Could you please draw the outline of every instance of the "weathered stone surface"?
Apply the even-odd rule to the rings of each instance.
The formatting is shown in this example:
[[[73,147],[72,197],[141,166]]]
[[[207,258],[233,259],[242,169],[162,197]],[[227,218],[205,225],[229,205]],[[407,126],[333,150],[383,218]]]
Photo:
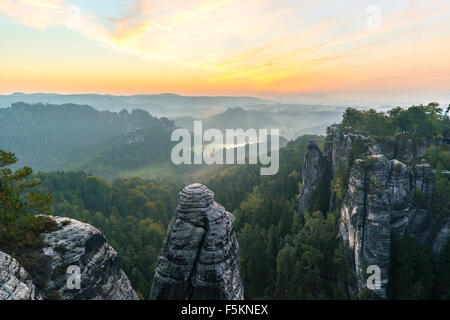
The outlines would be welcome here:
[[[344,134],[342,127],[339,125],[333,125],[327,128],[327,139],[330,143],[329,148],[329,152],[328,159],[332,164],[336,165],[342,162],[347,162],[349,159],[349,153],[352,147],[352,139],[348,134]]]
[[[36,293],[36,288],[26,270],[21,266],[17,260],[5,253],[0,251],[0,300],[39,300],[43,298],[40,295]]]
[[[368,161],[356,160],[352,169],[347,196],[341,210],[342,219],[340,229],[344,239],[348,244],[354,255],[354,264],[359,288],[365,288],[366,268],[371,265],[378,265],[381,270],[381,288],[374,291],[381,297],[385,297],[389,266],[391,230],[390,227],[390,195],[383,191],[389,180],[390,162],[382,155],[373,155]]]
[[[413,208],[413,190],[412,186],[413,180],[412,170],[403,163],[395,159],[390,161],[391,163],[391,176],[386,187],[386,192],[390,192],[391,220],[391,224],[392,232],[397,236],[403,236],[410,222]]]
[[[310,140],[308,144],[308,150],[305,156],[302,173],[302,178],[303,188],[300,194],[298,208],[299,214],[303,213],[303,211],[308,209],[310,205],[310,200],[314,192],[318,186],[322,181],[327,178],[326,176],[329,171],[328,168],[328,163],[322,154],[321,150],[317,144],[314,140]]]
[[[26,271],[15,262],[10,262],[8,267],[0,262],[0,272],[7,283],[15,283],[15,279],[19,273],[21,281],[29,288],[27,292],[24,286],[19,284],[15,286],[21,289],[15,298],[33,299],[37,298],[70,300],[75,299],[102,300],[138,300],[137,295],[133,289],[129,280],[120,267],[116,251],[108,244],[100,231],[90,225],[72,219],[59,217],[52,217],[58,225],[58,230],[42,234],[42,243],[40,247],[27,254],[27,259],[34,260],[33,267]],[[67,274],[69,266],[74,266],[80,270],[80,288],[71,288],[67,285],[69,277],[73,274]],[[0,300],[3,296],[0,292]]]
[[[161,254],[158,261],[149,299],[200,299],[233,300],[243,299],[243,288],[240,276],[239,249],[232,225],[235,218],[219,204],[214,201],[214,193],[202,184],[192,184],[187,186],[180,192],[177,210],[169,225]]]
[[[439,140],[435,139],[427,138],[423,138],[413,139],[408,135],[396,135],[398,136],[378,137],[368,137],[371,141],[371,145],[378,147],[378,152],[386,156],[389,160],[396,159],[410,166],[414,160],[421,157],[428,147],[439,144]]]
[[[317,182],[326,174],[335,176],[337,167],[349,171],[348,189],[341,206],[337,208],[334,191],[331,192],[329,210],[339,210],[341,216],[339,230],[342,240],[347,243],[351,252],[355,275],[358,281],[358,290],[365,289],[366,269],[369,265],[378,265],[381,270],[381,289],[373,291],[380,297],[386,297],[386,290],[390,258],[390,246],[391,236],[402,237],[406,232],[414,235],[422,244],[429,245],[435,253],[438,253],[445,240],[450,234],[450,219],[437,216],[431,212],[433,184],[433,168],[424,160],[415,165],[427,147],[436,143],[430,140],[414,141],[408,136],[400,136],[393,138],[377,138],[365,136],[342,130],[341,124],[328,127],[325,150],[322,158],[314,150],[305,162],[302,182],[308,187],[309,195],[317,188]],[[316,168],[328,166],[332,169],[330,173]],[[414,193],[420,193],[424,199],[417,201]],[[359,142],[359,153],[353,150],[356,142]],[[356,154],[360,154],[363,159],[352,159]],[[324,166],[321,161],[323,157],[329,163]],[[299,213],[306,206],[299,203]],[[314,166],[311,161],[317,161],[319,165]],[[361,145],[365,148],[361,154]]]
[[[447,220],[441,225],[439,227],[435,237],[433,238],[432,245],[432,249],[434,253],[440,252],[440,251],[446,240],[447,240],[450,235],[450,220]]]
[[[120,267],[117,253],[106,241],[102,233],[90,225],[72,219],[57,217],[53,217],[62,228],[56,231],[42,235],[44,246],[43,252],[50,261],[51,276],[42,292],[48,293],[52,292],[57,298],[64,299],[114,300],[134,300],[138,298],[129,280]],[[81,285],[80,290],[72,290],[67,288],[66,283],[67,276],[66,271],[68,265],[74,265],[80,267],[81,277]]]

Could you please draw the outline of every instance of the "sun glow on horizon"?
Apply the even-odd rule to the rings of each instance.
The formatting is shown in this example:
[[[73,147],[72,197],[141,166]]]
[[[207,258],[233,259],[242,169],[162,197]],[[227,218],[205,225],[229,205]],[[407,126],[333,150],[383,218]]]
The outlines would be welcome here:
[[[148,0],[75,1],[59,0],[1,0],[0,5],[0,27],[2,31],[0,59],[0,93],[22,92],[99,93],[122,94],[172,92],[183,94],[255,95],[259,96],[309,94],[319,94],[339,96],[370,96],[380,99],[388,93],[392,96],[450,94],[450,2],[441,0],[421,1],[370,1],[350,0],[345,2],[334,0],[309,1],[237,0],[210,1],[194,0],[190,2],[175,0],[158,3]],[[68,19],[73,19],[73,12],[67,9],[74,5],[80,9],[80,28],[68,29]],[[379,10],[379,28],[370,28],[367,21],[373,17],[368,8],[375,4]]]

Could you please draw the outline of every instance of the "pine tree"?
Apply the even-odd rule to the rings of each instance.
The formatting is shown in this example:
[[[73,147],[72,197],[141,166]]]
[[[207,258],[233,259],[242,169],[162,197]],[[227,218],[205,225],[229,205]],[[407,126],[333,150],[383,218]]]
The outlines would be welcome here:
[[[28,190],[35,187],[40,184],[39,180],[29,178],[32,173],[32,169],[28,167],[24,167],[14,171],[8,167],[15,164],[18,160],[14,153],[4,151],[0,149],[0,232],[0,243],[13,244],[31,243],[36,240],[34,236],[34,231],[44,228],[49,220],[33,218],[35,214],[47,214],[49,210],[49,205],[52,199],[50,195],[40,194]]]

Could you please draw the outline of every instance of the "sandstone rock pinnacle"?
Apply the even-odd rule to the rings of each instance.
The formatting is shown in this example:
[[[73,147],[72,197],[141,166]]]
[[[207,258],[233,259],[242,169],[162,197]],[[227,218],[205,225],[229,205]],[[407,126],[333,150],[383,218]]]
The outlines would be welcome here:
[[[236,300],[243,299],[243,288],[240,276],[239,249],[235,234],[232,225],[234,221],[233,215],[225,210],[222,206],[214,201],[215,194],[204,185],[197,183],[186,186],[179,194],[179,200],[177,209],[169,225],[161,253],[157,263],[155,274],[149,299],[177,299],[181,300],[200,299],[223,300]]]

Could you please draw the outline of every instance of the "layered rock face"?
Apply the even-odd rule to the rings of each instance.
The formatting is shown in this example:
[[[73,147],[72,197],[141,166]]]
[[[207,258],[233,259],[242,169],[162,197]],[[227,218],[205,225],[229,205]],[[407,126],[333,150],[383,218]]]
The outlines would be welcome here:
[[[192,184],[187,186],[180,192],[177,210],[169,225],[161,254],[158,260],[149,299],[170,299],[187,300],[191,299],[226,300],[243,300],[243,288],[240,275],[239,248],[233,228],[234,217],[219,204],[214,201],[214,193],[202,184]]]
[[[326,178],[329,171],[329,166],[320,149],[316,142],[314,140],[310,140],[307,147],[307,152],[305,156],[302,173],[303,188],[300,195],[299,199],[298,210],[301,213],[307,209],[310,200],[314,192],[320,183]]]
[[[363,289],[366,272],[363,268],[372,265],[379,265],[381,272],[381,288],[375,290],[378,295],[385,297],[385,289],[388,281],[387,277],[389,268],[391,232],[390,223],[390,200],[392,194],[383,189],[389,184],[389,172],[390,168],[389,161],[382,155],[375,155],[370,157],[370,164],[359,159],[355,161],[350,177],[347,195],[341,209],[341,217],[340,232],[342,237],[348,244],[353,253],[354,263],[359,287]]]
[[[41,300],[42,298],[40,295],[36,293],[36,288],[26,270],[21,266],[17,260],[5,253],[0,252],[0,300]]]
[[[129,280],[120,267],[116,251],[108,244],[100,231],[90,225],[69,218],[53,217],[59,228],[55,231],[41,234],[43,240],[40,248],[28,253],[24,257],[30,264],[27,271],[14,259],[7,255],[0,252],[0,299],[57,299],[68,300],[77,299],[100,300],[138,300],[137,294],[133,289]],[[79,288],[77,288],[75,277],[79,279]]]
[[[439,252],[445,240],[450,234],[450,221],[431,214],[431,205],[433,184],[432,167],[424,160],[418,164],[412,160],[420,159],[421,155],[426,149],[426,145],[419,145],[405,137],[399,142],[394,140],[378,141],[371,137],[344,132],[339,124],[328,128],[327,140],[323,157],[332,169],[330,173],[332,178],[336,178],[340,167],[348,172],[347,190],[342,200],[337,201],[335,191],[332,186],[329,211],[338,210],[340,214],[339,232],[342,239],[348,246],[351,253],[354,271],[358,284],[358,291],[366,288],[367,266],[376,265],[381,269],[381,288],[373,290],[379,297],[386,297],[386,287],[389,281],[388,274],[390,259],[391,236],[401,237],[406,233],[413,234],[422,243],[430,246],[434,252]],[[303,169],[310,173],[303,173],[303,185],[311,185],[314,192],[315,181],[322,177],[308,178],[318,170],[311,170],[311,166],[304,165]],[[415,193],[420,193],[423,198],[420,202],[415,199]],[[302,208],[308,208],[308,201],[301,203]]]

